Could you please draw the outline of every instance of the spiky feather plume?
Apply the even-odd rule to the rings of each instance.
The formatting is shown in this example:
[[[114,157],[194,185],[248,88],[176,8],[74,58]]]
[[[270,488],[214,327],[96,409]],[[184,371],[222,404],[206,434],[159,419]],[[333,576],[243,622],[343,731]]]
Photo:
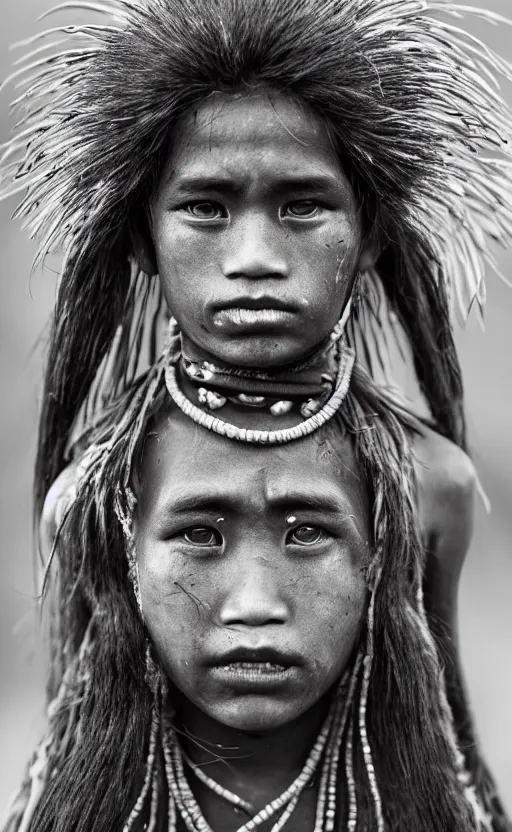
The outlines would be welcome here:
[[[376,229],[384,252],[377,269],[392,308],[409,337],[419,382],[440,430],[464,446],[461,379],[449,321],[450,307],[463,319],[472,303],[484,304],[484,267],[496,267],[490,242],[508,243],[512,233],[510,115],[495,78],[512,79],[510,66],[478,40],[458,27],[457,18],[472,10],[443,0],[194,0],[109,0],[82,2],[63,3],[57,10],[80,9],[107,19],[88,25],[56,25],[24,43],[32,48],[10,80],[18,87],[13,108],[20,118],[3,157],[3,195],[23,193],[16,215],[24,220],[38,244],[37,262],[61,248],[65,254],[51,343],[41,423],[36,488],[38,507],[63,464],[69,432],[119,329],[127,333],[136,317],[131,290],[131,229],[145,227],[145,214],[176,119],[189,107],[216,90],[271,88],[298,97],[328,121],[366,215],[368,226]],[[122,385],[130,352],[124,347],[103,392]],[[508,23],[496,14],[475,12],[492,23]]]

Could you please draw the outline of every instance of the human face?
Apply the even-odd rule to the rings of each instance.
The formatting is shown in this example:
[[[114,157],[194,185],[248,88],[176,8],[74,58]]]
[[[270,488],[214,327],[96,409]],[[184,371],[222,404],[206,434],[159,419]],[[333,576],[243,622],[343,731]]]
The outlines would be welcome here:
[[[219,96],[206,100],[181,120],[152,208],[152,236],[156,263],[166,300],[181,327],[201,349],[225,362],[241,366],[270,367],[290,363],[310,353],[330,333],[341,314],[354,275],[366,253],[361,250],[361,223],[353,192],[334,152],[326,127],[318,117],[284,96],[266,97],[254,94],[245,97]]]
[[[365,611],[367,593],[362,569],[368,561],[368,530],[367,509],[350,448],[337,449],[316,437],[272,449],[237,444],[197,427],[180,413],[173,413],[146,439],[135,528],[141,598],[145,622],[167,674],[188,702],[221,724],[244,731],[267,731],[276,729],[305,714],[339,679],[356,645]]]

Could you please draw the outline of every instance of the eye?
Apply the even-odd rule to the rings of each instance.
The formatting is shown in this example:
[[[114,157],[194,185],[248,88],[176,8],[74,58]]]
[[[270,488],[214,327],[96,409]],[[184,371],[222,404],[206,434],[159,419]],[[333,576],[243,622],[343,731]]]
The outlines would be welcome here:
[[[284,206],[282,215],[298,219],[309,219],[317,216],[322,208],[315,200],[308,199],[310,200],[296,200],[291,202]]]
[[[194,218],[200,220],[210,220],[223,219],[227,217],[226,209],[219,203],[204,200],[206,201],[202,201],[190,202],[184,206],[186,212]]]
[[[188,544],[199,547],[212,547],[221,546],[223,541],[222,537],[218,531],[210,527],[197,526],[184,529],[180,534]]]
[[[302,525],[289,532],[286,539],[287,544],[306,546],[310,546],[322,542],[326,539],[326,533],[321,527],[310,525]]]

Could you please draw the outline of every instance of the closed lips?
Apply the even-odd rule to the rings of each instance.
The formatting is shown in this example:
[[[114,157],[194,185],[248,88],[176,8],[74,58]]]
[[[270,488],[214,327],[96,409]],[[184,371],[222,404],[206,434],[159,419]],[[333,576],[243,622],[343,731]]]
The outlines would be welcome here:
[[[293,313],[281,309],[269,308],[254,309],[250,308],[230,308],[217,311],[215,314],[215,320],[218,325],[226,323],[237,325],[264,323],[269,324],[278,323],[282,322],[291,317]]]
[[[268,309],[279,310],[287,312],[293,312],[297,311],[297,304],[293,302],[288,302],[280,298],[269,295],[262,295],[258,296],[239,296],[222,302],[220,301],[212,305],[214,312],[223,311],[229,309],[238,309],[259,310]]]
[[[267,661],[268,662],[256,662],[232,662],[219,667],[220,669],[238,671],[248,671],[258,673],[263,673],[282,672],[288,668],[283,665]]]

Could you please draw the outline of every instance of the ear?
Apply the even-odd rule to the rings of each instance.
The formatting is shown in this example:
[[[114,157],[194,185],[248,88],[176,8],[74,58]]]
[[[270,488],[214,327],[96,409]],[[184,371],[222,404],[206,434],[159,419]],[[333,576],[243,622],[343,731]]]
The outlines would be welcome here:
[[[360,251],[359,258],[357,264],[357,271],[360,273],[364,273],[373,268],[375,265],[381,253],[381,247],[378,241],[372,236],[364,241]]]
[[[137,227],[131,226],[129,231],[131,246],[133,257],[140,270],[150,277],[153,277],[158,274],[158,270],[155,253],[150,231],[149,224],[145,218],[141,226],[141,222],[137,223]]]

